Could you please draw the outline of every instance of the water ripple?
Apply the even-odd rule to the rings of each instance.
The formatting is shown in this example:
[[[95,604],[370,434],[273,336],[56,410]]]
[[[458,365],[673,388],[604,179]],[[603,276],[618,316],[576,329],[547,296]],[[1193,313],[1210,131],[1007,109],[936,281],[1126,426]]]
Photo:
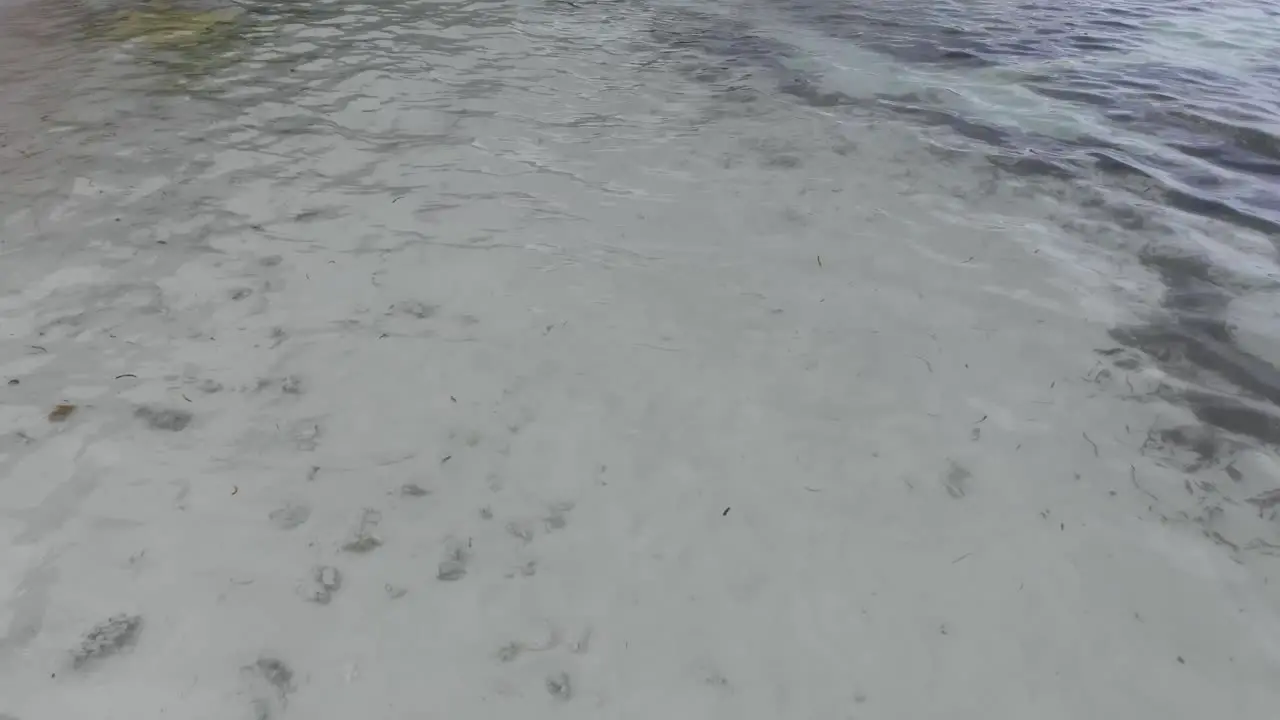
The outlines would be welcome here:
[[[1032,120],[1008,105],[980,113],[948,101],[889,105],[950,126],[986,127],[977,138],[1000,148],[1060,153],[1070,145],[1094,144],[1099,152],[1066,153],[1077,163],[1109,173],[1138,174],[1161,187],[1172,206],[1280,235],[1280,189],[1273,180],[1280,165],[1280,66],[1275,48],[1280,47],[1280,25],[1275,8],[1246,0],[1208,5],[1190,0],[1154,2],[1133,1],[1096,7],[1040,1],[1010,5],[999,2],[853,2],[837,4],[787,0],[768,5],[829,35],[919,66],[990,68],[993,83],[1014,83],[1055,101],[1048,113],[1101,121],[1106,131],[1077,144],[1061,134],[1038,134],[1031,147],[1006,144],[1008,127]]]

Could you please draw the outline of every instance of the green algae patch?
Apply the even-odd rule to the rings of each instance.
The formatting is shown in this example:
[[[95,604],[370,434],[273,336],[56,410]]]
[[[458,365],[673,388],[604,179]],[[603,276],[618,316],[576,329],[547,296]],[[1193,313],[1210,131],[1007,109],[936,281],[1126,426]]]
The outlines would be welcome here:
[[[223,8],[203,11],[177,8],[168,3],[157,2],[116,14],[104,24],[103,35],[113,40],[141,42],[155,49],[217,48],[234,40],[238,34],[245,12],[237,7]]]

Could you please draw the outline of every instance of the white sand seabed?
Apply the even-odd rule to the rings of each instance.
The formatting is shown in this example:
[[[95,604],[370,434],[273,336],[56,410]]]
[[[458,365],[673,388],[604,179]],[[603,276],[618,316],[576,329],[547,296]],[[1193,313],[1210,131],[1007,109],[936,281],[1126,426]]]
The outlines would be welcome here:
[[[711,718],[1270,718],[1280,698],[1280,631],[1273,559],[1216,544],[1194,521],[1183,474],[1141,450],[1152,424],[1190,422],[1170,405],[1124,399],[1160,380],[1145,373],[1096,377],[1108,325],[1127,316],[1095,283],[1039,253],[1036,225],[1008,220],[1034,205],[998,196],[960,216],[934,179],[905,163],[893,127],[846,128],[830,117],[782,108],[665,134],[563,145],[516,114],[467,122],[473,142],[369,160],[356,150],[316,152],[327,173],[350,167],[408,190],[373,195],[274,181],[227,183],[217,211],[245,222],[220,226],[207,209],[114,232],[110,223],[88,224],[80,242],[25,245],[0,259],[0,375],[3,478],[0,487],[0,716],[19,718]],[[68,235],[112,202],[141,202],[102,168],[44,220],[43,232]],[[117,615],[141,618],[133,631],[83,644],[94,627]],[[215,156],[209,179],[271,159],[245,153]],[[1280,485],[1272,459],[1255,450],[1246,482]],[[1251,530],[1248,510],[1227,517],[1224,535]],[[78,406],[62,423],[46,419],[60,401]],[[844,132],[861,141],[832,153],[831,138]],[[999,202],[1004,226],[982,219]]]

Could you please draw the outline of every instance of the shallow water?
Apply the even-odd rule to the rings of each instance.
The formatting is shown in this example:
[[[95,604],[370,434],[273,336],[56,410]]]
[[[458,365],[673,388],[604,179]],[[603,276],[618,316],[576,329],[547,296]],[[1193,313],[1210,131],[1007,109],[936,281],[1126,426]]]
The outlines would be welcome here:
[[[831,149],[870,176],[911,174],[914,196],[1053,226],[1054,232],[1032,239],[1070,256],[1064,273],[1088,272],[1117,312],[1161,327],[1117,331],[1117,337],[1160,359],[1174,374],[1226,376],[1233,390],[1274,402],[1280,393],[1268,339],[1241,349],[1229,332],[1228,306],[1243,295],[1266,292],[1241,306],[1267,305],[1277,282],[1275,247],[1280,165],[1280,32],[1266,3],[1130,3],[1093,9],[1050,3],[692,3],[372,4],[368,5],[239,3],[239,20],[185,40],[134,37],[141,25],[122,23],[113,3],[14,3],[7,6],[5,106],[6,251],[96,227],[119,239],[155,231],[151,214],[192,216],[202,233],[250,224],[225,190],[250,184],[314,221],[359,225],[343,206],[383,195],[396,199],[427,168],[383,177],[376,169],[410,149],[430,145],[433,172],[455,172],[472,156],[495,153],[591,194],[629,194],[599,154],[674,144],[724,118],[818,114],[838,137]],[[566,201],[521,181],[517,207],[486,179],[480,188],[426,200],[380,232],[403,235],[422,216],[440,224],[487,215],[486,231],[515,226],[521,216],[561,213]],[[803,176],[805,160],[783,132],[754,151]],[[1275,337],[1273,318],[1251,311],[1244,320],[1249,338]],[[565,147],[568,170],[537,159],[548,139]],[[555,67],[573,61],[608,64],[591,77]],[[870,122],[881,148],[869,153],[855,135]],[[1174,289],[1197,283],[1196,300],[1148,287],[1153,281]],[[1269,417],[1250,420],[1253,435],[1275,441]],[[60,222],[70,191],[77,219]],[[135,206],[117,220],[121,203]]]
[[[1094,9],[1043,3],[590,1],[305,3],[239,2],[235,19],[193,26],[128,14],[105,2],[0,0],[0,357],[6,590],[0,649],[0,717],[68,716],[106,704],[133,718],[180,706],[191,717],[377,714],[520,712],[577,716],[842,717],[866,707],[887,717],[1200,717],[1228,706],[1237,718],[1270,717],[1280,656],[1280,601],[1272,575],[1280,528],[1270,493],[1280,488],[1280,200],[1280,26],[1265,3],[1127,3]]]

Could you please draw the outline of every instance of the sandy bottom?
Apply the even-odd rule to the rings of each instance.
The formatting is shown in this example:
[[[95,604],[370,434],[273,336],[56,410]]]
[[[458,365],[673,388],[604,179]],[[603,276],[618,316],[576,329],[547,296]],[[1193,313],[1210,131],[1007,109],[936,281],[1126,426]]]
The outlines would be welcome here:
[[[523,57],[522,81],[486,99],[448,96],[465,59],[416,85],[356,73],[326,91],[353,104],[316,106],[334,123],[370,134],[273,134],[285,111],[264,101],[215,125],[189,164],[78,166],[42,208],[8,213],[0,283],[0,717],[6,718],[789,718],[1272,718],[1280,704],[1280,620],[1270,507],[1215,501],[1219,485],[1251,498],[1280,487],[1280,465],[1268,448],[1244,450],[1230,466],[1192,475],[1170,436],[1195,432],[1190,413],[1143,396],[1166,379],[1116,347],[1106,330],[1128,316],[1096,274],[1066,260],[1040,219],[1062,209],[1042,197],[994,193],[980,203],[959,203],[946,189],[967,177],[913,146],[909,128],[848,121],[781,103],[716,114],[700,88],[675,73],[632,80],[591,53],[553,57],[524,35],[503,40],[502,57]],[[474,112],[451,119],[440,108],[452,102]],[[144,148],[146,127],[119,131]]]

